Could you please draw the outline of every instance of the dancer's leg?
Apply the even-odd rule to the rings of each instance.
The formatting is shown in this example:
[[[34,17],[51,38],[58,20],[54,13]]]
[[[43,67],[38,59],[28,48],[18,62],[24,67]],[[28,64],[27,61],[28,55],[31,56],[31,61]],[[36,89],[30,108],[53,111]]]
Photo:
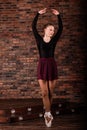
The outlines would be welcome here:
[[[53,81],[49,81],[49,85],[50,95],[49,99],[50,97],[50,104],[52,105],[53,98],[53,94],[56,84],[57,80],[51,80]]]
[[[53,85],[52,88],[50,88],[52,87],[50,86],[55,84],[52,84],[53,82],[52,83],[47,81],[42,80],[38,80],[39,82],[40,87],[42,92],[43,103],[45,108],[45,112],[44,116],[45,120],[45,123],[47,127],[51,127],[52,122],[53,118],[52,114],[51,113],[51,103],[52,97],[53,96],[49,97],[49,93],[50,91],[51,96],[53,91],[51,90],[53,90]],[[51,85],[50,85],[50,84],[51,84]]]
[[[46,112],[49,112],[51,108],[50,107],[51,103],[50,105],[49,95],[48,86],[48,81],[42,80],[41,79],[39,80],[38,81],[41,89],[43,102],[45,109]]]

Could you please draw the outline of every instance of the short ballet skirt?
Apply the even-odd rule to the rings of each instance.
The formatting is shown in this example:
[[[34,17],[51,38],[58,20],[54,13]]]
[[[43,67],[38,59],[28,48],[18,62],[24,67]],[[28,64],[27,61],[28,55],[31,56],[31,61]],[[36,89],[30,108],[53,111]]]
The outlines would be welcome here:
[[[57,66],[56,62],[54,58],[40,58],[39,61],[37,71],[37,75],[38,81],[40,79],[49,81],[50,80],[54,80],[58,78],[58,73]]]

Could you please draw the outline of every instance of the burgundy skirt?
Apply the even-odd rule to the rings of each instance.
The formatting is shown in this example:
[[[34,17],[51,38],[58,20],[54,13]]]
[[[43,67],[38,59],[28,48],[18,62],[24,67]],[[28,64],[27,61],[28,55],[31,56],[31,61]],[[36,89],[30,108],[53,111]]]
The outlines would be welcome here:
[[[47,81],[50,80],[54,80],[58,78],[58,75],[57,66],[56,62],[54,58],[41,58],[40,57],[38,66],[37,71],[37,77],[38,79],[47,80]]]

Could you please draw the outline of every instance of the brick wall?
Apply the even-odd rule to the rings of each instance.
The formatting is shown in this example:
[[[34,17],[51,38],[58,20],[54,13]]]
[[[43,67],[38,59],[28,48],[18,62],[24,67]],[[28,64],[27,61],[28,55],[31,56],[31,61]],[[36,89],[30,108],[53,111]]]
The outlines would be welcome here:
[[[85,8],[86,8],[85,4],[82,0],[78,1],[72,0],[53,0],[55,1],[47,0],[40,0],[42,1],[36,0],[0,0],[0,99],[5,98],[5,99],[10,98],[40,98],[41,94],[37,80],[37,75],[36,77],[37,72],[36,68],[38,63],[38,59],[39,57],[38,52],[35,41],[32,31],[31,25],[34,17],[37,11],[44,8],[44,7],[51,8],[59,9],[61,13],[64,29],[63,27],[63,32],[55,50],[55,56],[58,66],[58,71],[59,77],[55,90],[54,98],[66,99],[73,102],[79,102],[83,101],[84,97],[84,93],[85,83],[84,79],[85,73],[85,56],[86,52],[85,47],[85,43],[83,43],[83,38],[85,31],[85,26],[84,22],[83,22],[86,15],[85,12]],[[47,14],[41,15],[39,18],[38,25],[38,29],[42,35],[43,31],[42,28],[45,23],[49,21],[55,22],[55,29],[57,25],[57,20],[55,16],[50,13],[48,10]]]

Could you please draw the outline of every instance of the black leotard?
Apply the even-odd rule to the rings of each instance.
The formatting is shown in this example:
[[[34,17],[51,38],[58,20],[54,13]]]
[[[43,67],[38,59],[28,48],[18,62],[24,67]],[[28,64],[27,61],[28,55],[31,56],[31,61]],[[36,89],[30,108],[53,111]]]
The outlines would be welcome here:
[[[56,34],[54,36],[50,41],[51,42],[46,43],[43,39],[39,34],[36,27],[37,26],[37,22],[39,14],[38,12],[34,19],[32,25],[33,32],[36,39],[37,44],[39,52],[40,58],[45,58],[54,57],[54,52],[56,44],[61,34],[63,28],[62,21],[60,15],[57,15],[58,19],[58,25],[59,27]]]

